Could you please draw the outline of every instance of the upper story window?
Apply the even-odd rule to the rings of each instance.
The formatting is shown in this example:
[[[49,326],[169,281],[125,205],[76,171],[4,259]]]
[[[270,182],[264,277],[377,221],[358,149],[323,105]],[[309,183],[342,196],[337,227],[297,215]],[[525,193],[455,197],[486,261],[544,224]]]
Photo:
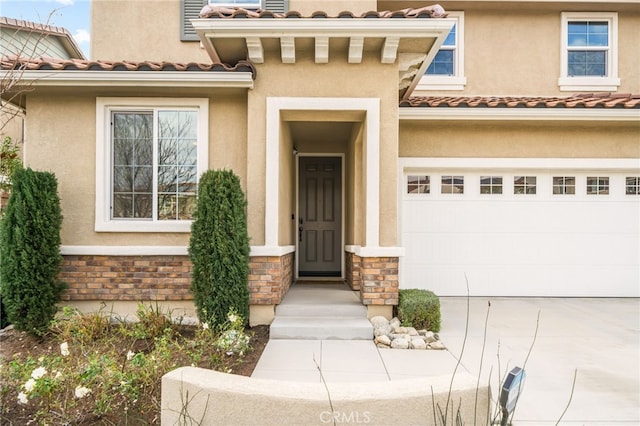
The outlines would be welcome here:
[[[99,120],[97,130],[96,231],[133,232],[188,232],[195,207],[199,175],[206,169],[208,145],[207,132],[207,102],[197,99],[141,99],[99,98],[97,103]]]
[[[448,19],[455,20],[455,24],[427,69],[416,89],[417,90],[463,90],[467,80],[464,76],[464,12],[448,12]]]
[[[562,14],[561,73],[559,80],[560,90],[569,91],[584,90],[615,91],[619,85],[617,57],[617,13],[579,13],[567,12]]]
[[[456,37],[457,32],[456,25],[454,25],[429,67],[427,68],[426,73],[428,75],[453,76],[455,75],[455,64],[456,66],[455,54],[457,42]]]

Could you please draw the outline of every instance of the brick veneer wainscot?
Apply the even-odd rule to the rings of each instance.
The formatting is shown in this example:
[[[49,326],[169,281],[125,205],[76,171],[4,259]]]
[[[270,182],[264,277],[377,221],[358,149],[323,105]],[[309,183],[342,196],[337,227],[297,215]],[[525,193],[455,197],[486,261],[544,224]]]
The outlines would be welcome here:
[[[283,256],[274,256],[252,257],[249,266],[249,279],[250,305],[274,305],[279,304],[291,285],[293,280],[293,264],[294,254],[290,253]]]
[[[95,300],[126,301],[162,301],[193,300],[193,296],[190,292],[192,265],[188,256],[112,256],[90,255],[63,255],[63,263],[59,277],[69,285],[61,299],[68,301]],[[279,304],[290,286],[293,278],[293,253],[280,257],[250,257],[248,284],[250,293],[250,304]]]
[[[361,283],[360,292],[361,300],[364,305],[397,305],[399,296],[398,265],[399,257],[361,257],[360,262]]]
[[[193,300],[190,290],[192,264],[187,256],[110,256],[88,255],[69,255],[63,257],[63,264],[59,278],[68,284],[68,288],[61,298],[68,301],[93,300],[142,301],[157,300],[161,301],[180,300]]]

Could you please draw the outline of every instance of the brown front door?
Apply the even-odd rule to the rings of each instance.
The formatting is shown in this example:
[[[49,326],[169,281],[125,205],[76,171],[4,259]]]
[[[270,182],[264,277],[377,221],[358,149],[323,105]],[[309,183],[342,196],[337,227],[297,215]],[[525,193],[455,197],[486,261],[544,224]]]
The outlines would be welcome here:
[[[298,277],[341,277],[342,211],[342,186],[341,157],[301,157],[299,161],[299,203],[298,226],[298,248],[299,252]]]

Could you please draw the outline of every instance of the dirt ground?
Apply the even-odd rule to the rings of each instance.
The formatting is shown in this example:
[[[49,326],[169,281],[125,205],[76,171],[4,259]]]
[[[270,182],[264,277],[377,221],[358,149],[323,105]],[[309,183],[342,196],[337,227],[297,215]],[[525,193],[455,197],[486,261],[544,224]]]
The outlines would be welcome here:
[[[54,355],[59,353],[59,344],[53,336],[49,337],[45,336],[41,341],[23,332],[17,332],[10,327],[0,332],[0,363],[4,366],[13,359],[25,359],[29,357],[36,359],[42,356]],[[0,382],[0,425],[22,425],[32,423],[38,407],[33,407],[34,404],[24,405],[19,404],[16,395],[19,389],[9,389],[7,383]],[[245,376],[251,375],[269,339],[269,326],[257,326],[247,329],[247,333],[252,334],[251,344],[252,350],[234,362],[232,373]],[[87,407],[87,417],[77,416],[85,419],[72,424],[90,425],[96,424],[115,425],[130,423],[123,420],[126,416],[115,412],[108,416],[97,419],[91,415],[91,409]],[[138,417],[136,424],[159,424],[160,412],[145,413],[143,418]],[[159,406],[161,377],[157,377],[157,392],[144,396],[148,399],[147,403]],[[184,340],[193,338],[194,331],[185,326],[183,336]],[[176,354],[176,362],[179,366],[183,360]]]

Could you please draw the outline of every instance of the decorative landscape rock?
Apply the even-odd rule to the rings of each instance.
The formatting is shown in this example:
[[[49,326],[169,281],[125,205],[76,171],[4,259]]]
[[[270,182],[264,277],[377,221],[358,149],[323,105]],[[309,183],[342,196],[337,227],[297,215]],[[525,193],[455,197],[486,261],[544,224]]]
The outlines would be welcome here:
[[[442,350],[446,349],[443,343],[439,340],[439,336],[435,333],[427,330],[417,330],[413,327],[403,327],[397,317],[389,321],[385,318],[381,316],[371,317],[370,321],[374,328],[374,341],[379,348],[405,349],[426,350],[430,349],[435,350]]]

